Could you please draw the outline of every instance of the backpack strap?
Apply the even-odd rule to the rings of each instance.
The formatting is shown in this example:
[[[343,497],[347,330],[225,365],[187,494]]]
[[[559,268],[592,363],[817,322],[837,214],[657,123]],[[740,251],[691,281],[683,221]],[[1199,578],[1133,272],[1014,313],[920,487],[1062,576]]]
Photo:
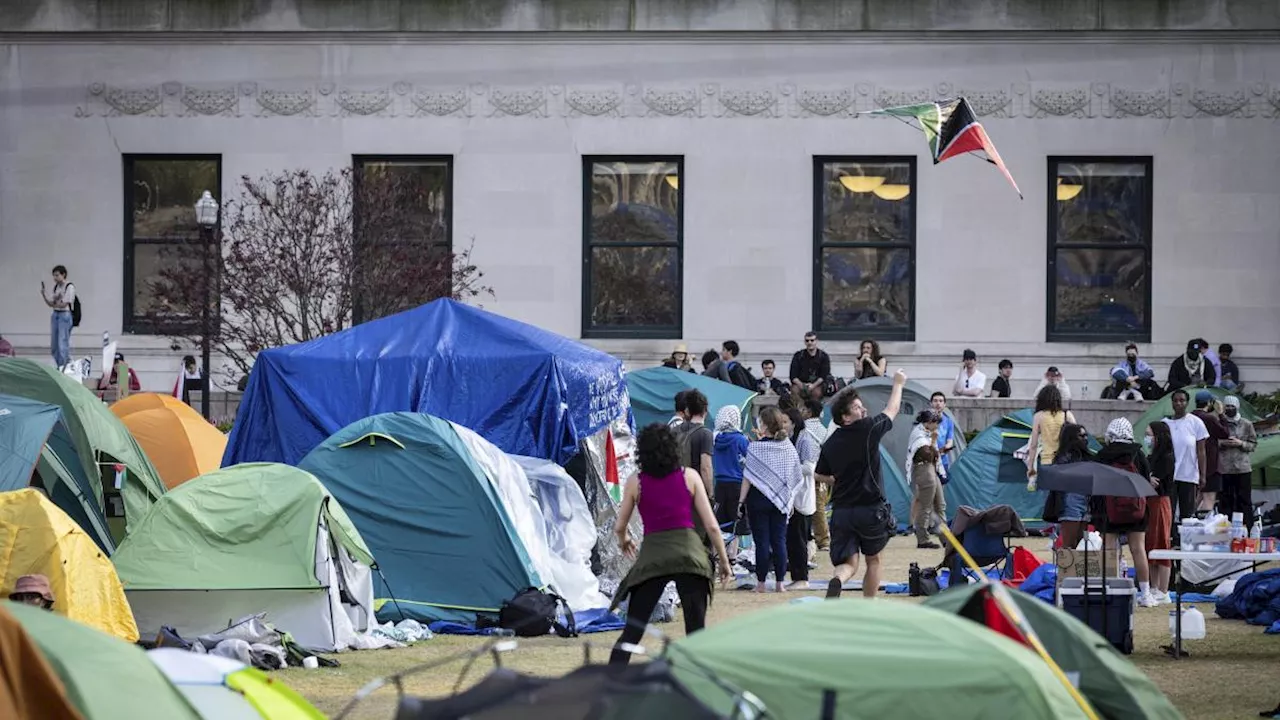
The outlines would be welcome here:
[[[574,638],[578,636],[575,617],[566,600],[561,596],[557,594],[548,592],[547,594],[556,601],[557,605],[563,608],[566,622],[563,624],[553,619],[552,624],[552,630],[559,638]]]

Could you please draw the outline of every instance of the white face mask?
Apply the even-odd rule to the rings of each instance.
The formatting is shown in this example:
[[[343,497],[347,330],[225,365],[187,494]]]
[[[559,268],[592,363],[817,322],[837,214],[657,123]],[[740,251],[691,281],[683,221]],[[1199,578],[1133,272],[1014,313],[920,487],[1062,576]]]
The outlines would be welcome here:
[[[1153,438],[1150,436],[1144,436],[1143,443],[1144,448],[1148,450],[1148,451],[1152,449],[1153,443]]]

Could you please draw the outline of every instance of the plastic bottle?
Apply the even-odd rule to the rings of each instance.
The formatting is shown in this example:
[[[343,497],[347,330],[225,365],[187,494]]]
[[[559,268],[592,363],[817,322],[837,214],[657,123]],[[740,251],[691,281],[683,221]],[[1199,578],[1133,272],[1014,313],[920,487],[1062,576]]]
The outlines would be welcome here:
[[[1204,638],[1206,634],[1205,617],[1193,604],[1188,606],[1183,610],[1181,626],[1183,641],[1190,640],[1199,640]],[[1170,625],[1171,635],[1176,633],[1176,612],[1170,611]]]
[[[1230,532],[1231,542],[1230,548],[1231,552],[1244,552],[1245,548],[1245,539],[1247,538],[1248,532],[1243,523],[1243,513],[1232,513],[1231,518]]]
[[[1262,526],[1261,519],[1258,517],[1252,527],[1248,538],[1246,542],[1246,552],[1253,553],[1259,552],[1259,547],[1261,540]]]

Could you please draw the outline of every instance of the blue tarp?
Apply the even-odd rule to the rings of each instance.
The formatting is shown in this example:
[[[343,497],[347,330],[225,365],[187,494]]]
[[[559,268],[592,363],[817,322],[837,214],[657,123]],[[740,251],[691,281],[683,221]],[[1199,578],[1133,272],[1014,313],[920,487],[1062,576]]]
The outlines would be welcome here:
[[[545,330],[443,298],[420,307],[301,344],[262,351],[256,359],[223,459],[223,466],[247,462],[278,462],[295,464],[333,433],[353,422],[379,413],[405,411],[427,413],[468,427],[506,452],[565,462],[575,455],[580,441],[628,413],[629,403],[621,361],[603,352]]]

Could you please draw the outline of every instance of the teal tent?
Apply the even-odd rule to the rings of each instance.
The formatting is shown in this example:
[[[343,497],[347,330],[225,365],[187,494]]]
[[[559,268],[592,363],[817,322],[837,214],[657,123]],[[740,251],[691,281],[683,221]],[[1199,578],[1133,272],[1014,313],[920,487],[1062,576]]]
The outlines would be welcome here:
[[[441,620],[471,623],[479,612],[497,612],[503,603],[525,588],[544,584],[519,530],[519,508],[503,499],[508,489],[491,480],[473,452],[474,440],[460,436],[466,429],[430,415],[402,412],[377,415],[349,424],[308,453],[297,466],[315,476],[339,502],[377,560],[384,576],[375,579],[375,600],[380,620],[399,620],[401,615],[425,622]]]
[[[945,487],[948,515],[953,518],[958,507],[965,505],[980,509],[1005,504],[1012,506],[1024,522],[1038,522],[1047,496],[1044,491],[1027,492],[1026,463],[1013,455],[1018,450],[1029,443],[1033,413],[1032,409],[1022,409],[1004,416],[977,435],[951,466],[949,482]],[[1090,449],[1095,452],[1101,446],[1090,436]]]
[[[911,524],[910,511],[913,494],[909,479],[905,477],[905,467],[894,459],[883,443],[880,448],[881,470],[881,476],[886,499],[890,504],[895,518],[900,528],[904,528]]]
[[[906,453],[916,416],[919,412],[930,408],[931,390],[919,382],[908,380],[904,387],[899,413],[891,430],[882,438],[882,446],[894,460],[900,475],[905,471]],[[869,414],[874,415],[883,411],[887,405],[893,384],[892,378],[880,377],[857,381],[853,385]],[[963,428],[956,424],[954,438],[954,449],[950,455],[951,463],[966,446]],[[828,402],[823,415],[824,423],[831,424],[830,402]],[[943,412],[955,424],[955,418],[949,409]]]
[[[666,424],[674,414],[674,398],[677,393],[684,390],[695,389],[701,391],[708,399],[708,424],[712,425],[719,408],[728,405],[738,407],[744,419],[744,429],[749,423],[749,406],[756,393],[717,379],[665,367],[656,367],[626,373],[626,383],[637,430],[653,423]]]
[[[102,508],[88,478],[59,406],[25,398],[0,394],[0,491],[12,491],[34,486],[43,488],[51,500],[84,530],[107,555],[115,550]]]

